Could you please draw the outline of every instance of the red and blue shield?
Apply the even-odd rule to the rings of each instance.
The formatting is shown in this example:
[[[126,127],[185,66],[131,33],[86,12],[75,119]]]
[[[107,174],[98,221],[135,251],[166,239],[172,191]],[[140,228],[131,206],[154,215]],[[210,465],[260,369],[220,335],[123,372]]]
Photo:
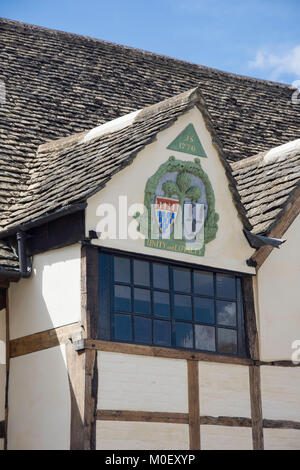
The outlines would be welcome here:
[[[164,234],[169,233],[178,213],[179,201],[175,199],[171,198],[161,197],[157,196],[156,198],[155,211],[157,220],[159,227],[160,232]]]

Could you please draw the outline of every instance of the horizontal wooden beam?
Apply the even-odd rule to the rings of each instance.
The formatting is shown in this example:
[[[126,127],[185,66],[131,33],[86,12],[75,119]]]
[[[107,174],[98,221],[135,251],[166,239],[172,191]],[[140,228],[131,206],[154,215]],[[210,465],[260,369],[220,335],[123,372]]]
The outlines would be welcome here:
[[[31,353],[58,346],[67,342],[69,338],[74,337],[79,338],[81,331],[81,324],[77,322],[68,325],[44,331],[30,335],[11,340],[9,344],[9,354],[10,358],[12,358]]]
[[[116,410],[115,410],[97,410],[97,420],[120,421],[150,422],[176,423],[183,424],[189,424],[189,415],[186,413],[149,412],[143,411]]]
[[[125,343],[121,343],[101,340],[83,339],[74,343],[75,350],[89,349],[110,352],[114,352],[127,354],[140,355],[155,357],[172,358],[176,359],[200,361],[219,363],[236,364],[248,366],[254,365],[257,366],[265,366],[292,367],[300,367],[300,364],[296,364],[291,361],[285,360],[279,361],[263,361],[246,358],[219,355],[219,354],[197,352],[195,351],[187,351],[162,347],[147,346]]]
[[[281,429],[293,429],[300,430],[300,422],[291,421],[287,420],[278,420],[264,419],[263,422],[263,428],[271,428],[276,429],[274,428]]]
[[[263,366],[265,365],[269,366],[288,367],[300,367],[300,363],[298,364],[291,362],[293,361],[285,360],[279,360],[277,361],[255,361],[255,365]]]
[[[241,417],[236,417],[220,416],[216,417],[210,416],[200,416],[200,425],[213,425],[235,427],[252,427],[252,422],[251,418]]]
[[[160,347],[150,346],[146,346],[98,340],[84,340],[84,342],[80,342],[80,349],[92,349],[102,351],[139,355],[179,359],[211,362],[218,363],[224,363],[246,365],[250,365],[254,363],[250,359],[205,353]]]
[[[97,420],[112,421],[124,421],[147,422],[175,423],[180,424],[189,424],[189,413],[165,412],[135,411],[129,410],[97,410],[96,417]],[[252,419],[245,417],[221,416],[200,416],[200,425],[204,425],[232,427],[252,427]],[[300,430],[300,422],[284,420],[279,420],[263,419],[263,428],[268,429],[293,429]]]

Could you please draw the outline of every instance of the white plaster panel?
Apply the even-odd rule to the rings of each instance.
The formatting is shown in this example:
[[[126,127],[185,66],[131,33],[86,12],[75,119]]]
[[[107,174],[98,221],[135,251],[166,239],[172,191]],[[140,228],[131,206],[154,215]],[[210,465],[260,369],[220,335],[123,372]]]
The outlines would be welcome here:
[[[10,364],[9,393],[8,449],[16,450],[50,450],[69,449],[70,443],[70,396],[65,354],[65,345],[52,348],[11,359]]]
[[[131,164],[113,176],[105,188],[88,199],[88,206],[86,212],[86,232],[96,229],[97,224],[101,219],[97,212],[98,204],[112,204],[117,210],[118,217],[119,196],[127,196],[128,207],[134,204],[143,204],[145,186],[149,177],[155,173],[162,163],[166,162],[172,154],[178,159],[186,161],[194,161],[195,156],[167,149],[167,147],[189,123],[193,123],[195,129],[199,136],[208,158],[200,158],[202,168],[208,174],[215,194],[216,204],[216,211],[219,215],[218,230],[216,239],[206,245],[205,256],[201,257],[175,252],[156,249],[144,246],[144,240],[140,238],[136,240],[128,239],[117,239],[113,240],[105,239],[92,241],[93,243],[115,248],[178,260],[232,270],[255,273],[255,269],[247,266],[246,261],[254,251],[249,245],[242,232],[242,224],[237,214],[228,185],[228,180],[221,162],[199,109],[194,108],[187,113],[179,117],[177,121],[169,128],[159,133],[157,140],[150,144],[140,152]],[[129,216],[128,223],[135,223],[133,217]]]
[[[3,450],[4,450],[4,439],[0,439],[0,451]]]
[[[300,450],[300,430],[290,429],[264,429],[264,450]]]
[[[23,336],[69,324],[80,320],[81,316],[81,303],[80,296],[81,292],[80,283],[80,245],[73,245],[34,256],[33,261],[33,275],[28,279],[23,279],[16,283],[11,283],[9,291],[10,313],[10,334],[12,339]]]
[[[249,386],[249,369],[247,366],[227,364],[219,364],[199,362],[199,383],[200,405],[200,415],[205,416],[224,416],[251,417],[250,395]]]
[[[96,450],[174,450],[178,449],[189,450],[189,426],[183,424],[161,423],[128,422],[102,421],[97,421],[96,434]]]
[[[268,419],[276,419],[300,421],[300,368],[269,366],[261,366],[261,373],[262,406],[263,418]]]
[[[265,361],[287,360],[291,360],[293,351],[292,344],[295,340],[300,341],[300,291],[299,287],[300,271],[300,252],[299,248],[300,232],[300,214],[285,233],[283,237],[287,241],[278,249],[274,249],[259,270],[257,275],[258,283],[258,292],[260,335],[260,349],[261,359]]]
[[[202,450],[253,450],[252,441],[252,429],[244,427],[218,426],[216,425],[200,425],[201,447]]]
[[[98,409],[111,409],[146,411],[179,412],[188,412],[187,374],[186,361],[174,359],[157,358],[144,356],[105,352],[98,353],[98,371],[99,377],[98,400]]]

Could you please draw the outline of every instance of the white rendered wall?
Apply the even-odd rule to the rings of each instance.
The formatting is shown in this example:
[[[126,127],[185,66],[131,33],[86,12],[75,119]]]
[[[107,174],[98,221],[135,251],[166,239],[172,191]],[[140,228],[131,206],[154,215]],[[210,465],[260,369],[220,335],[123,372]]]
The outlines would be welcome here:
[[[202,450],[252,450],[252,428],[242,427],[218,426],[215,425],[200,425],[201,447]]]
[[[53,250],[34,256],[33,261],[33,275],[28,279],[23,279],[16,283],[11,283],[9,290],[10,320],[10,337],[12,339],[69,324],[80,320],[81,316],[81,304],[80,297],[81,293],[80,280],[81,259],[80,256],[80,245],[73,245],[71,246]]]
[[[98,389],[98,409],[117,410],[176,412],[184,413],[188,412],[187,369],[185,360],[169,359],[117,353],[101,352],[98,355],[99,386]]]
[[[300,430],[290,429],[264,429],[264,446],[265,450],[300,450]]]
[[[96,229],[97,224],[101,219],[96,213],[98,205],[106,203],[111,204],[118,209],[119,195],[126,195],[128,199],[128,205],[144,202],[144,191],[148,178],[154,174],[162,163],[166,162],[171,155],[175,156],[177,160],[194,161],[195,156],[167,149],[167,147],[189,123],[193,123],[196,131],[207,154],[208,158],[200,158],[202,168],[208,175],[214,191],[216,203],[215,210],[219,215],[218,230],[216,239],[206,245],[205,256],[201,257],[175,252],[156,249],[144,246],[144,240],[140,239],[94,240],[93,243],[110,247],[157,256],[215,267],[244,272],[255,273],[255,269],[247,266],[246,261],[254,252],[244,237],[242,230],[242,224],[239,218],[228,187],[228,180],[221,162],[201,114],[198,109],[194,108],[182,116],[169,128],[159,133],[156,141],[150,144],[138,154],[133,163],[118,173],[108,182],[107,186],[88,200],[88,206],[86,212],[86,232]],[[136,223],[132,217],[128,217],[128,223]]]
[[[57,450],[70,448],[70,396],[65,354],[65,346],[52,348],[11,359],[10,364],[9,393],[8,438],[8,449],[21,450]]]
[[[296,340],[300,340],[300,291],[299,287],[300,271],[300,251],[299,247],[300,235],[300,217],[299,215],[283,236],[287,241],[282,245],[280,249],[274,249],[259,270],[257,276],[260,335],[260,350],[262,361],[283,360],[291,360],[293,350],[292,343]]]
[[[287,367],[261,366],[262,410],[264,419],[300,421],[300,367]]]
[[[98,421],[96,428],[96,450],[174,450],[178,449],[189,450],[189,426],[184,424],[162,423],[128,422]]]
[[[103,410],[123,410],[136,411],[188,413],[188,407],[187,370],[186,361],[182,360],[105,352],[98,352],[98,373],[99,379],[97,408]],[[171,450],[176,449],[189,449],[189,428],[187,424],[141,422],[111,421],[97,421],[96,434],[96,443],[97,449],[113,450],[130,449],[140,450],[153,449]]]
[[[249,368],[242,365],[209,363],[199,362],[199,385],[200,415],[207,416],[251,417],[249,378]]]

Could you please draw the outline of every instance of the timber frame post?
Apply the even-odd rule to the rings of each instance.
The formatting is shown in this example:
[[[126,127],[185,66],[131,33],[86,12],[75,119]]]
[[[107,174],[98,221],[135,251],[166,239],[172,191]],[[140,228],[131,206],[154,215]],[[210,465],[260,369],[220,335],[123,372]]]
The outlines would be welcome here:
[[[74,349],[74,344],[71,340],[66,346],[68,371],[71,397],[71,422],[70,445],[70,450],[94,450],[96,446],[96,410],[98,378],[97,377],[97,351],[84,348],[80,350]],[[81,304],[82,340],[97,338],[98,300],[98,248],[83,242],[81,250]]]
[[[259,347],[259,341],[256,316],[254,299],[253,280],[250,276],[244,278],[242,284],[244,307],[245,324],[249,353],[254,365],[249,366],[250,406],[251,404],[252,430],[253,450],[264,450],[263,426],[262,403],[261,389],[260,368],[259,362],[260,358]]]

